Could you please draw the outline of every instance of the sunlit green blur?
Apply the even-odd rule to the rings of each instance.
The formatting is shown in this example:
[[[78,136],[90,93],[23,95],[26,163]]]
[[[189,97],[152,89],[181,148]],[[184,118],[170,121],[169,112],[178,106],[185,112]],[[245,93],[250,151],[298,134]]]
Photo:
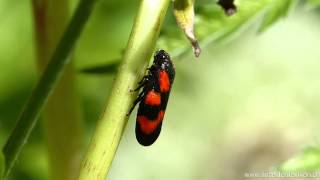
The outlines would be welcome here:
[[[240,36],[222,44],[212,44],[204,48],[199,59],[195,59],[190,51],[189,55],[175,60],[176,78],[170,98],[161,134],[157,141],[151,147],[143,147],[136,142],[134,133],[135,119],[135,111],[131,116],[108,177],[111,180],[144,180],[181,179],[185,180],[244,179],[244,173],[251,172],[272,171],[305,148],[311,146],[319,147],[320,108],[320,32],[319,11],[299,8],[288,17],[281,20],[261,34],[256,33],[257,22],[242,32]],[[5,0],[0,2],[0,143],[2,147],[37,79],[35,60],[35,51],[31,5],[29,1],[15,1]],[[126,44],[139,1],[126,1],[108,0],[99,3],[85,30],[75,50],[76,67],[79,71],[83,68],[106,63],[119,59]],[[80,99],[85,119],[86,142],[88,144],[98,118],[108,96],[114,75],[89,75],[79,73],[77,77]],[[38,180],[48,179],[46,149],[40,121],[24,149],[12,174],[11,179]],[[319,156],[310,158],[317,160],[312,170],[320,167]],[[307,161],[300,161],[297,163],[307,163]],[[172,21],[169,16],[168,21]]]

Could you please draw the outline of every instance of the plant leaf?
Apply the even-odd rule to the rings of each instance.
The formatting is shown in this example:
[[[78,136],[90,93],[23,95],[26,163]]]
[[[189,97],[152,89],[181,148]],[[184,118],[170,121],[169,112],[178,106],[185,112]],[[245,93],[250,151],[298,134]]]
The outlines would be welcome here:
[[[320,169],[320,148],[318,147],[309,147],[307,148],[306,148],[300,153],[296,155],[287,161],[277,168],[279,170],[285,172],[302,172],[318,170]]]
[[[292,8],[294,8],[299,0],[237,0],[237,13],[232,16],[227,16],[222,8],[217,4],[211,1],[205,2],[199,2],[195,4],[195,26],[195,34],[202,48],[213,42],[219,43],[233,38],[240,35],[240,31],[256,20],[259,15],[263,15],[262,23],[259,29],[260,32],[264,31],[279,19],[286,16]],[[157,49],[164,49],[170,52],[172,58],[175,58],[189,52],[190,48],[184,36],[174,23],[170,23],[163,27],[157,43]],[[320,0],[309,0],[309,3],[320,4]],[[232,2],[231,0],[222,2]]]
[[[320,6],[320,0],[308,0],[308,4],[311,8],[315,8]]]
[[[200,42],[201,46],[207,45],[213,41],[220,41],[235,34],[240,29],[249,22],[256,18],[257,16],[265,11],[270,3],[274,3],[278,0],[261,0],[257,1],[247,0],[242,0],[237,3],[238,8],[238,12],[234,15],[230,17],[225,15],[224,10],[218,5],[214,3],[199,4],[195,8],[196,15],[195,20],[195,26],[196,34]],[[188,50],[188,44],[186,44],[184,39],[180,32],[168,25],[164,28],[158,41],[157,47],[168,50],[174,56],[178,56],[184,53]]]
[[[3,149],[3,153],[5,157],[5,168],[4,174],[5,178],[9,175],[10,171],[13,167],[23,147],[27,142],[32,131],[37,121],[40,114],[50,95],[60,78],[63,71],[70,60],[69,55],[80,35],[88,19],[97,0],[81,0],[78,4],[76,9],[60,41],[57,46],[53,52],[49,62],[47,66],[28,100],[25,104],[21,114],[5,145]]]
[[[0,153],[0,180],[4,179],[3,178],[3,174],[5,169],[5,161],[2,151]]]
[[[274,0],[270,2],[267,8],[267,12],[266,12],[259,30],[259,32],[261,32],[265,30],[271,25],[281,18],[287,16],[290,10],[297,5],[298,0]]]
[[[116,71],[120,63],[120,60],[113,60],[112,63],[105,64],[101,65],[94,66],[92,67],[88,67],[80,70],[81,73],[90,74],[114,74]]]

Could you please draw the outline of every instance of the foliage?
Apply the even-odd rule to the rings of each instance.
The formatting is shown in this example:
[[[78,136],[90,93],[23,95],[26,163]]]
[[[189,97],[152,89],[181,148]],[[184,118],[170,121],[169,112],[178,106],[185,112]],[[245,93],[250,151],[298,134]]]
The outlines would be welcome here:
[[[320,151],[319,147],[309,147],[307,148],[306,148],[301,152],[285,162],[280,166],[277,168],[281,171],[286,172],[300,172],[315,171],[320,169]]]
[[[308,4],[313,8],[319,7],[320,5],[320,0],[308,0]]]
[[[225,41],[236,38],[242,35],[243,29],[250,27],[257,19],[261,19],[259,31],[263,31],[280,19],[288,15],[289,12],[297,6],[299,0],[262,0],[258,1],[246,0],[238,1],[237,8],[238,9],[237,13],[231,16],[226,16],[224,10],[217,4],[210,2],[195,3],[195,33],[197,38],[200,42],[200,47],[204,47],[213,42],[218,43],[222,43]],[[187,42],[183,34],[176,26],[175,21],[169,21],[162,29],[157,44],[157,49],[164,49],[170,52],[173,58],[178,57],[189,52],[190,46]],[[114,72],[115,63],[107,64],[85,68],[84,73],[100,74]]]
[[[234,38],[242,34],[237,32],[248,25],[260,15],[264,15],[260,29],[263,30],[287,14],[288,10],[296,5],[295,0],[285,0],[281,1],[277,0],[262,0],[258,1],[246,0],[240,0],[237,5],[238,12],[230,17],[225,15],[224,11],[216,4],[210,3],[200,4],[195,6],[195,24],[196,34],[202,47],[212,42],[221,42],[227,39]],[[185,39],[181,33],[172,25],[167,25],[164,29],[157,45],[158,48],[168,49],[174,56],[178,56],[189,51],[189,45],[185,43]]]
[[[41,77],[32,94],[26,104],[18,120],[16,125],[3,148],[3,152],[5,157],[6,163],[6,167],[4,173],[4,178],[8,177],[9,173],[13,166],[18,156],[28,139],[45,104],[49,96],[52,92],[60,77],[66,65],[70,59],[69,54],[73,47],[76,41],[79,37],[82,30],[89,16],[96,1],[81,0],[78,7],[64,34],[63,35],[61,40],[58,44],[48,64]]]
[[[207,2],[196,4],[195,9],[196,14],[195,19],[195,24],[196,34],[202,46],[206,46],[212,42],[223,42],[240,35],[240,31],[256,20],[262,17],[262,22],[259,29],[260,31],[264,31],[279,19],[287,15],[290,10],[295,7],[298,1],[290,0],[281,1],[277,0],[263,0],[259,1],[241,0],[238,3],[238,13],[231,17],[227,17],[218,5]],[[27,142],[30,133],[41,110],[54,86],[49,84],[54,84],[59,78],[59,73],[61,73],[63,69],[63,65],[67,62],[67,57],[73,46],[82,28],[75,28],[74,30],[66,31],[65,38],[57,48],[58,50],[53,58],[60,62],[56,69],[57,71],[51,71],[54,75],[50,76],[53,78],[46,78],[46,75],[42,76],[41,80],[33,97],[40,99],[33,101],[32,98],[26,106],[26,111],[27,116],[23,116],[27,121],[22,120],[22,123],[28,124],[28,126],[20,126],[16,132],[20,131],[23,132],[22,134],[12,147],[15,146],[19,146],[18,150],[15,148],[5,147],[5,155],[9,155],[9,168],[13,164],[17,151],[20,151],[21,146]],[[189,52],[189,45],[181,32],[179,31],[174,22],[169,20],[163,28],[162,27],[161,35],[157,43],[157,48],[162,48],[167,50],[172,53],[173,57],[177,57]],[[109,63],[109,65],[104,66],[105,70],[100,67],[88,68],[84,71],[88,73],[114,72],[119,63]],[[143,69],[147,63],[141,63],[141,67],[134,69],[140,72],[134,75],[136,80],[144,72]],[[315,7],[320,4],[318,0],[309,0],[310,5]],[[11,141],[15,141],[17,136],[12,136]],[[85,23],[87,19],[83,19],[80,23]],[[60,56],[59,50],[64,53]],[[147,59],[141,59],[140,61],[147,61]],[[52,67],[49,63],[48,70]],[[300,162],[307,162],[299,159]],[[3,162],[0,156],[0,162]],[[0,170],[3,169],[0,164]],[[91,9],[89,7],[88,13]],[[123,127],[119,128],[123,130]]]
[[[2,152],[0,152],[0,180],[3,175],[5,168],[5,160]]]

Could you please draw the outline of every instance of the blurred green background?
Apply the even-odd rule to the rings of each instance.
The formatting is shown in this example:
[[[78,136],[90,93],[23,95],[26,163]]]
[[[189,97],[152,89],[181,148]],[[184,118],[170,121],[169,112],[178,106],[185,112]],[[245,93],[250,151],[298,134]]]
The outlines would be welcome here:
[[[134,133],[135,111],[129,121],[108,177],[110,180],[177,179],[193,180],[198,179],[243,179],[244,172],[269,170],[279,166],[307,147],[319,147],[320,89],[320,50],[320,15],[318,11],[299,7],[288,17],[283,19],[260,34],[256,33],[258,23],[254,23],[237,37],[223,43],[212,43],[204,48],[199,60],[193,57],[191,52],[181,58],[174,59],[177,74],[160,137],[151,147],[142,147],[136,142]],[[120,58],[128,38],[139,1],[109,0],[99,3],[88,23],[75,50],[75,60],[77,71],[77,84],[84,117],[86,140],[87,145],[97,120],[107,98],[114,76],[113,74],[101,75],[82,74],[80,70],[86,67],[112,62]],[[30,1],[2,0],[0,4],[0,145],[3,145],[37,79],[33,25],[31,6]],[[11,179],[48,179],[47,154],[40,121],[24,149],[13,173]],[[312,159],[312,169],[320,167],[320,152]],[[169,24],[173,20],[169,11],[166,23]],[[301,164],[310,162],[297,161]]]

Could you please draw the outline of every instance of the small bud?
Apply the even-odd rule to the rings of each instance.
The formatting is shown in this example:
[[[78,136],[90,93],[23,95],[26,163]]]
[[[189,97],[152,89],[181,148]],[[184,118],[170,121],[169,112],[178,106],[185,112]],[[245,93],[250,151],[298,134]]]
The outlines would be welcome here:
[[[196,57],[199,57],[201,50],[198,41],[195,36],[194,33],[194,16],[195,18],[194,9],[194,0],[175,0],[174,3],[174,15],[176,19],[178,26],[182,29],[186,36],[189,40],[190,41],[193,48],[194,53]]]
[[[224,10],[226,15],[230,16],[236,13],[237,12],[237,8],[234,3],[234,0],[219,0],[218,3]]]

